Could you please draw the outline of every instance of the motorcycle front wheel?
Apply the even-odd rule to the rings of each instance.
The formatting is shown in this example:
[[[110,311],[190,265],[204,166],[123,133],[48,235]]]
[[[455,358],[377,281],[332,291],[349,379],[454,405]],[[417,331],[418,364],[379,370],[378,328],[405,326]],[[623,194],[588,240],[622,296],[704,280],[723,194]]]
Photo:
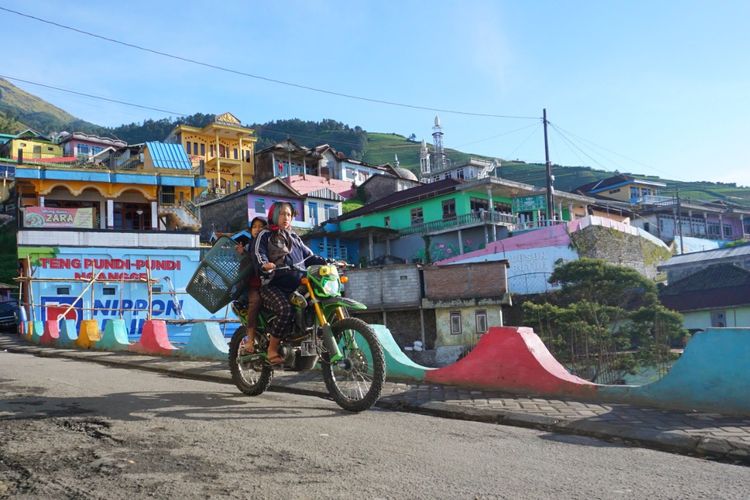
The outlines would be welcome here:
[[[253,396],[259,395],[266,391],[270,385],[273,375],[273,368],[267,365],[261,360],[250,361],[245,350],[247,339],[245,334],[246,330],[244,326],[240,326],[234,333],[229,345],[229,366],[232,380],[239,390],[245,394]],[[257,352],[258,346],[255,346]]]
[[[361,319],[349,317],[340,320],[332,325],[333,334],[344,358],[331,364],[329,352],[323,352],[321,365],[323,378],[329,393],[340,407],[348,411],[357,412],[369,409],[376,403],[380,396],[386,375],[384,355],[381,347],[372,328]]]

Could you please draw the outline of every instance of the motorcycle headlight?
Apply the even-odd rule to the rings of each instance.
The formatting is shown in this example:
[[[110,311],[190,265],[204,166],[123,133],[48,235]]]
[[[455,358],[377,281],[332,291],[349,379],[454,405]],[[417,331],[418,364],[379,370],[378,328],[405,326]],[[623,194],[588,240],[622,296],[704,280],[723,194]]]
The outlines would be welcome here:
[[[322,289],[325,294],[329,296],[339,295],[340,286],[338,280],[328,280],[323,284]]]

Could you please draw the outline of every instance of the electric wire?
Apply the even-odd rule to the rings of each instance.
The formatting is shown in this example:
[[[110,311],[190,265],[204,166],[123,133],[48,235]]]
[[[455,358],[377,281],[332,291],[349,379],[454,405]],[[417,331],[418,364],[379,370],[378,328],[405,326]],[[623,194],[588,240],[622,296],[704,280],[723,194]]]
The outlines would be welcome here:
[[[116,44],[192,64],[224,72],[286,86],[319,93],[356,100],[405,108],[451,114],[482,117],[510,119],[538,119],[538,117],[472,112],[426,106],[416,105],[381,99],[359,96],[305,85],[250,73],[165,52],[132,43],[119,40],[25,13],[5,7],[0,6],[0,10],[6,12],[30,19],[53,26]]]
[[[485,138],[465,143],[455,146],[455,148],[461,148],[466,146],[471,145],[505,136],[517,132],[522,131],[531,127],[537,126],[537,123],[533,123],[522,127]]]
[[[534,128],[521,142],[517,147],[508,154],[508,158],[510,158],[528,141],[534,134],[538,132],[539,128]]]
[[[581,148],[564,134],[560,130],[550,126],[550,128],[556,132],[563,140],[567,141],[571,146],[579,151],[597,165],[606,171],[609,169]]]
[[[0,74],[0,78],[17,82],[21,82],[54,90],[68,93],[85,97],[128,106],[179,116],[186,117],[191,115],[186,113],[178,112],[119,100],[87,93],[81,91],[73,90],[11,76]],[[258,128],[267,131],[285,135],[290,135],[287,131],[276,130],[259,124]],[[353,146],[359,146],[360,144],[355,142],[340,140],[334,141],[339,144],[345,144]],[[316,136],[295,133],[294,137],[302,137],[310,139],[316,139]]]
[[[671,175],[657,168],[652,165],[644,163],[612,150],[600,145],[599,145],[592,141],[565,129],[557,125],[550,123],[550,126],[559,130],[563,131],[567,134],[587,143],[591,146],[598,148],[605,151],[637,164],[643,167],[648,168],[663,175]]]
[[[188,116],[187,114],[144,105],[137,104],[87,93],[63,88],[41,83],[1,74],[0,77],[9,80],[16,81],[51,89],[64,92],[86,97],[124,105],[173,115]]]

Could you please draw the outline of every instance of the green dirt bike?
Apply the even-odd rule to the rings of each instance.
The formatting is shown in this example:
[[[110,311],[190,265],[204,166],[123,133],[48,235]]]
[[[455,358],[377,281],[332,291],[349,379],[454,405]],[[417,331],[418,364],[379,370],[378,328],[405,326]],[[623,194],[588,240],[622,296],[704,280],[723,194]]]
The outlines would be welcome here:
[[[319,363],[327,390],[335,402],[345,410],[356,412],[368,409],[374,405],[380,396],[386,374],[383,351],[372,328],[361,319],[350,317],[347,311],[366,309],[365,305],[342,296],[343,286],[347,279],[341,276],[335,264],[309,266],[305,269],[294,266],[305,273],[301,286],[289,296],[295,315],[292,334],[281,344],[280,353],[284,358],[283,368],[299,371],[312,369]],[[241,324],[232,337],[229,347],[229,365],[233,382],[243,393],[254,396],[262,394],[271,384],[274,367],[269,365],[266,354],[269,340],[268,327],[276,319],[272,312],[262,308],[258,317],[254,348],[251,353],[246,352],[247,339],[246,334],[247,315],[242,303],[235,301],[231,305]]]

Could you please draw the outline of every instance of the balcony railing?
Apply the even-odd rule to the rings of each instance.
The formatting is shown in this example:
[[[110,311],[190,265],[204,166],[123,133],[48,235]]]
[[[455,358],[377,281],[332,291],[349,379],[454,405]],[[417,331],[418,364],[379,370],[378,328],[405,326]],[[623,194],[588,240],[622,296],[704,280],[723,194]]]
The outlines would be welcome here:
[[[402,235],[418,233],[428,233],[450,229],[457,228],[485,223],[490,224],[515,225],[517,218],[511,214],[496,212],[484,212],[482,213],[473,213],[460,215],[452,218],[413,225],[399,230]]]

